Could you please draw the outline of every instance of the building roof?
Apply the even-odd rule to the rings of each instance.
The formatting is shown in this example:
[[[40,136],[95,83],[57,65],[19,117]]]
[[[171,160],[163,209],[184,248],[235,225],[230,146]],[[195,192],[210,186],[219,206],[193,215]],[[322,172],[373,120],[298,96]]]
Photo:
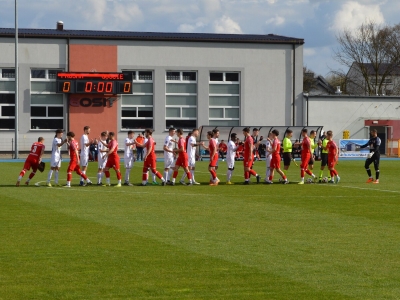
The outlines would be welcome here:
[[[386,73],[387,73],[389,67],[392,68],[391,75],[400,75],[400,66],[394,66],[393,68],[393,65],[389,63],[381,63],[378,68],[378,72],[377,70],[378,75],[383,75]],[[374,67],[372,63],[363,63],[363,65],[366,69],[369,75],[375,75],[376,73]],[[358,64],[355,62],[353,62],[353,63],[349,70],[354,67],[358,68]]]
[[[164,41],[215,42],[244,43],[284,44],[304,44],[304,39],[282,36],[271,34],[264,35],[248,34],[223,34],[201,33],[173,33],[149,32],[108,31],[78,30],[37,29],[19,29],[19,38],[57,38],[64,39],[68,38],[81,39],[93,39],[116,40],[137,40]],[[15,37],[15,28],[0,28],[0,37]]]

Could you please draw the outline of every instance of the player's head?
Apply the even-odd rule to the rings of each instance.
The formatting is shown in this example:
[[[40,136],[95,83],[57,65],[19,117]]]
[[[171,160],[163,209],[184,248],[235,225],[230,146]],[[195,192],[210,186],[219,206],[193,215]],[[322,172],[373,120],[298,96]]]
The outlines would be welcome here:
[[[235,133],[231,133],[230,137],[232,141],[236,141],[237,137],[237,134]]]
[[[39,137],[38,140],[39,143],[43,143],[44,142],[44,138],[43,137]]]
[[[257,128],[253,128],[253,134],[254,136],[258,136],[259,132],[259,129]]]
[[[129,130],[128,132],[128,136],[131,140],[134,136],[135,132],[133,130]]]
[[[371,136],[376,137],[377,135],[377,129],[371,129],[370,132]]]
[[[212,131],[208,131],[207,134],[207,138],[210,139],[213,137],[213,132]]]
[[[315,138],[316,134],[316,131],[315,130],[311,130],[310,132],[310,136],[311,138]]]
[[[105,131],[101,133],[101,138],[103,141],[107,139],[107,135],[108,135],[106,131]]]
[[[304,137],[307,136],[308,130],[305,128],[304,127],[301,131],[301,135]]]
[[[174,127],[170,127],[169,130],[169,134],[171,137],[175,135],[176,129]]]
[[[243,127],[243,133],[246,137],[250,132],[250,128],[249,127],[245,127],[244,129]]]
[[[276,129],[272,130],[271,133],[272,133],[274,138],[279,136],[279,131]]]
[[[85,134],[89,134],[90,132],[90,127],[89,126],[85,126],[83,129]]]
[[[74,132],[71,131],[67,133],[67,139],[70,140],[74,139],[75,135]]]
[[[192,136],[194,137],[198,137],[199,133],[199,130],[196,128],[192,130]]]
[[[293,131],[291,129],[287,129],[286,131],[286,135],[285,133],[286,137],[290,137],[288,138],[292,137],[293,133]]]
[[[274,138],[273,137],[273,133],[271,132],[269,132],[268,137],[270,139]]]
[[[218,138],[219,136],[219,129],[216,128],[212,130],[212,134],[213,138]]]
[[[224,143],[224,139],[223,141],[222,139],[220,143]]]
[[[331,139],[333,136],[333,132],[330,130],[326,132],[326,135],[328,139]]]
[[[56,137],[61,138],[63,134],[63,130],[61,129],[57,129],[55,132]]]
[[[109,132],[108,135],[109,139],[113,140],[115,137],[115,133],[113,132]]]
[[[178,137],[181,137],[183,134],[183,130],[180,128],[176,130],[176,133]]]
[[[144,133],[146,137],[152,136],[153,130],[148,128],[146,129],[145,129]]]

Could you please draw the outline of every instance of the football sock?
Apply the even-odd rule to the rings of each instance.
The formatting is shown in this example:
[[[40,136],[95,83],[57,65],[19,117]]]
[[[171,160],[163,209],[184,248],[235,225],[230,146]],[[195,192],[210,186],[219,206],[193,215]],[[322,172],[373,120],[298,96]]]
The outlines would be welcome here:
[[[48,173],[48,176],[47,181],[50,182],[52,177],[53,171],[51,168]]]
[[[171,167],[168,171],[168,176],[166,177],[171,178],[173,173],[173,169]]]
[[[323,176],[323,170],[320,170],[319,177],[321,180]]]
[[[125,172],[125,182],[129,182],[130,170],[132,169],[128,168],[130,169],[127,168]]]
[[[67,181],[67,185],[70,186],[71,185],[71,181],[69,181],[71,180]]]
[[[36,173],[35,172],[31,172],[31,175],[30,173],[29,177],[27,181],[29,182],[31,178],[32,179],[35,175]]]
[[[105,173],[106,178],[110,178],[110,172],[108,171],[103,172]]]
[[[376,170],[376,180],[380,179],[379,178],[380,171],[378,170]]]
[[[192,181],[195,182],[195,178],[194,175],[195,171],[194,170],[190,170]]]
[[[367,173],[370,178],[372,178],[372,174],[370,169],[366,169]]]
[[[304,169],[301,169],[301,178],[304,178],[305,174],[305,173]]]
[[[58,178],[59,174],[59,171],[57,170],[55,170],[55,175],[54,173],[55,179],[55,183],[58,184],[58,182],[59,176]]]
[[[255,172],[255,171],[251,169],[249,172],[250,174],[256,177],[259,175]]]
[[[175,177],[174,179],[173,177],[171,181],[174,183],[175,181]]]
[[[301,181],[304,182],[304,177],[301,177]]]
[[[244,174],[245,181],[248,181],[250,176],[250,173],[247,171],[245,171]]]
[[[120,182],[122,177],[121,174],[122,173],[118,170],[117,169],[116,173],[118,181]],[[128,179],[129,181],[129,176]]]
[[[121,180],[122,179],[118,180],[118,184],[121,184]]]
[[[101,173],[97,173],[98,184],[99,183],[101,183],[102,173],[101,171]]]
[[[228,170],[227,173],[227,181],[230,181],[232,176],[232,170]]]
[[[175,179],[177,177],[178,173],[178,171],[174,171],[173,174],[173,179]],[[174,182],[174,181],[173,180],[173,182]]]
[[[187,176],[190,182],[191,182],[192,178],[190,171],[186,173]]]
[[[184,181],[187,175],[184,171],[184,174],[182,176],[180,181]]]
[[[267,167],[266,172],[266,178],[269,178],[270,173],[270,169],[271,168]]]
[[[168,178],[169,172],[164,170],[164,173],[163,174],[165,179],[168,180],[169,176]]]
[[[70,184],[72,177],[72,173],[70,172],[68,173],[67,174],[67,184],[69,182]]]
[[[152,173],[152,178],[154,183],[156,180],[156,173]],[[160,176],[159,178],[161,178]],[[157,171],[157,173],[158,173],[158,172]],[[158,177],[158,176],[157,175],[157,177]]]
[[[106,183],[109,184],[110,184],[110,177],[106,177]]]

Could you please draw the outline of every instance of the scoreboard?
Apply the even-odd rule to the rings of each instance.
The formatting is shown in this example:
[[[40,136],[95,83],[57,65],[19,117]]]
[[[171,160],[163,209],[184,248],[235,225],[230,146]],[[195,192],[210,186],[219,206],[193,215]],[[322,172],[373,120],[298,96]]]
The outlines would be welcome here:
[[[57,93],[64,93],[103,94],[132,94],[132,73],[95,73],[73,72],[58,72],[56,83],[57,89]]]

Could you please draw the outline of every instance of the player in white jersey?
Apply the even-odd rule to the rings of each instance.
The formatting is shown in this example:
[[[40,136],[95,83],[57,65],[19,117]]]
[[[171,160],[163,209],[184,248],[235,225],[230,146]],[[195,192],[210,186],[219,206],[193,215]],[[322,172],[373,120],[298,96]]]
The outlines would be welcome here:
[[[55,185],[58,185],[58,173],[60,169],[61,165],[61,146],[65,144],[67,140],[62,141],[63,132],[62,128],[55,131],[56,134],[53,140],[52,144],[51,167],[48,174],[47,182],[47,186],[51,187],[51,183],[50,182],[52,177],[53,171],[55,174],[55,179],[54,181]]]
[[[133,185],[129,182],[129,180],[130,172],[134,162],[134,157],[132,149],[132,146],[136,144],[134,140],[134,131],[130,130],[126,139],[125,138],[124,156],[125,172],[125,176],[124,185],[131,186]]]
[[[269,179],[270,173],[270,166],[272,155],[272,137],[273,139],[272,133],[269,133],[268,138],[264,140],[260,140],[260,144],[261,144],[265,145],[265,149],[266,165],[266,176],[264,181],[267,183],[270,183]]]
[[[201,184],[197,182],[195,180],[194,172],[195,173],[196,153],[196,147],[201,145],[204,143],[197,143],[197,138],[199,134],[199,130],[197,129],[193,129],[187,141],[188,164],[188,165],[192,178],[192,183],[196,185],[197,185]],[[186,172],[182,177],[181,181],[185,181],[184,180],[186,176]]]
[[[108,134],[107,132],[102,132],[98,144],[98,166],[97,181],[97,185],[101,186],[102,184],[102,179],[104,175],[104,169],[106,165],[107,161],[107,156],[105,155],[108,151],[109,150],[105,145],[107,140]]]
[[[89,158],[89,148],[92,142],[90,141],[88,136],[90,133],[90,127],[85,125],[84,129],[84,133],[81,138],[80,141],[80,150],[81,148],[80,157],[80,162],[81,170],[83,174],[86,174]],[[84,186],[84,179],[82,176],[80,179],[80,185]]]
[[[228,170],[227,171],[227,180],[226,184],[230,185],[233,184],[231,181],[232,174],[234,169],[236,152],[239,146],[235,143],[237,140],[237,135],[236,133],[232,133],[230,137],[231,137],[231,139],[228,144],[227,147],[226,161]]]
[[[173,149],[174,150],[176,142],[173,138],[174,134],[175,136],[176,129],[172,127],[170,128],[169,129],[169,133],[165,139],[163,148],[164,152],[164,174],[163,174],[166,181],[168,182],[171,176],[170,176],[173,169],[175,167],[174,162],[174,158],[175,158]]]

